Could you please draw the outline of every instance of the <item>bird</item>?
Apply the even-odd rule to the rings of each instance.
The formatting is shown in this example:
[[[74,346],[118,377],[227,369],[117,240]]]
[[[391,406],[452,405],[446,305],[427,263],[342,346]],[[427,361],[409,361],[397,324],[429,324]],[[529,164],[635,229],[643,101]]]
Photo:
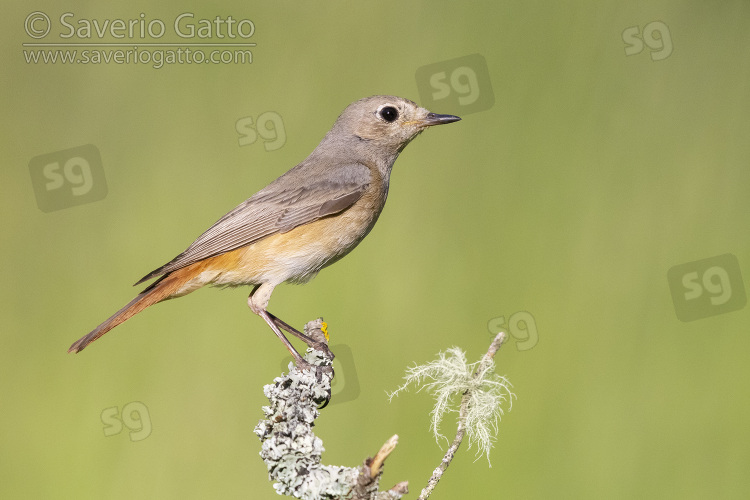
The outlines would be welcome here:
[[[392,168],[398,156],[409,143],[428,127],[460,121],[458,116],[434,113],[407,99],[388,95],[376,95],[358,100],[348,105],[336,120],[330,130],[308,157],[222,217],[175,258],[141,278],[135,285],[157,278],[126,305],[69,347],[68,353],[77,353],[115,327],[154,304],[186,295],[206,285],[222,287],[252,286],[247,303],[252,312],[261,317],[285,345],[299,366],[308,365],[281,331],[292,334],[311,346],[320,344],[269,312],[267,308],[273,291],[280,283],[306,283],[315,277],[320,270],[338,261],[354,249],[371,231],[384,207],[389,189]]]

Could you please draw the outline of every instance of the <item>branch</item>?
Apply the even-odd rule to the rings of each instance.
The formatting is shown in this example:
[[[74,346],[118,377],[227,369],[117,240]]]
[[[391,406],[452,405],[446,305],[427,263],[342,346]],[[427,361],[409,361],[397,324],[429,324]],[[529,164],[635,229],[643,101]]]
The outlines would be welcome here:
[[[274,383],[264,386],[264,392],[271,405],[263,407],[266,418],[260,421],[254,431],[263,443],[260,454],[267,466],[270,480],[275,481],[274,487],[277,493],[304,499],[326,499],[349,498],[356,500],[391,500],[399,499],[408,492],[407,482],[401,482],[385,492],[378,492],[378,484],[383,472],[383,462],[396,446],[398,437],[394,436],[386,442],[374,458],[368,458],[358,467],[328,466],[321,464],[321,455],[324,450],[322,440],[314,435],[312,428],[319,415],[318,405],[326,401],[330,394],[332,375],[332,353],[308,349],[304,359],[318,368],[314,374],[311,370],[301,371],[290,362],[290,373],[274,379]],[[309,322],[305,327],[305,333],[317,341],[327,342],[321,330],[322,319]]]

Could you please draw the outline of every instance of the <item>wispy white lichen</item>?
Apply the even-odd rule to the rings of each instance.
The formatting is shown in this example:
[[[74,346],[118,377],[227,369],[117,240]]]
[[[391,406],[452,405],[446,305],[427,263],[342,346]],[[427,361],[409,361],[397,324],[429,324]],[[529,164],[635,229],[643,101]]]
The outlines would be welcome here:
[[[507,411],[511,409],[513,400],[516,396],[511,391],[512,386],[507,379],[494,373],[494,362],[489,359],[467,364],[465,353],[457,347],[453,347],[439,354],[439,358],[426,364],[408,368],[405,377],[405,383],[389,395],[389,401],[413,384],[420,391],[425,388],[435,399],[435,405],[431,413],[431,430],[436,440],[447,439],[441,432],[441,423],[447,413],[459,413],[458,420],[459,429],[465,428],[469,441],[469,447],[477,446],[477,459],[485,454],[489,463],[489,453],[496,439],[498,431],[498,424],[504,412],[503,406],[507,403]]]

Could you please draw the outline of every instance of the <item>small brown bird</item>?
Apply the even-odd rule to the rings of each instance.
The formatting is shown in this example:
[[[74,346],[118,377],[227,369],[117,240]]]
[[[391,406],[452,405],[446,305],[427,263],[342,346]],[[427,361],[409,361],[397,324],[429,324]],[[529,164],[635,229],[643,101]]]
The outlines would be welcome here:
[[[205,285],[226,286],[252,285],[248,301],[249,309],[264,319],[289,350],[298,364],[306,364],[280,330],[285,330],[311,345],[316,343],[266,310],[274,287],[284,282],[304,283],[314,278],[319,271],[348,254],[372,229],[386,202],[392,166],[404,147],[427,127],[459,121],[459,117],[432,113],[409,100],[393,96],[372,96],[352,103],[346,108],[314,151],[303,161],[222,217],[176,258],[143,277],[136,284],[159,277],[125,306],[69,348],[68,352],[78,352],[116,326],[152,305],[165,300],[185,295]]]

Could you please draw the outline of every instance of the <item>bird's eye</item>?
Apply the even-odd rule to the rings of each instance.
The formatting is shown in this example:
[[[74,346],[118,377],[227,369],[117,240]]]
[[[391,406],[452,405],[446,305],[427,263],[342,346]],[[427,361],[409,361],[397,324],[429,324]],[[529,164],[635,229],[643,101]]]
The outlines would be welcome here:
[[[399,114],[396,108],[391,106],[387,106],[382,108],[379,112],[381,118],[387,122],[393,122],[398,118]]]

